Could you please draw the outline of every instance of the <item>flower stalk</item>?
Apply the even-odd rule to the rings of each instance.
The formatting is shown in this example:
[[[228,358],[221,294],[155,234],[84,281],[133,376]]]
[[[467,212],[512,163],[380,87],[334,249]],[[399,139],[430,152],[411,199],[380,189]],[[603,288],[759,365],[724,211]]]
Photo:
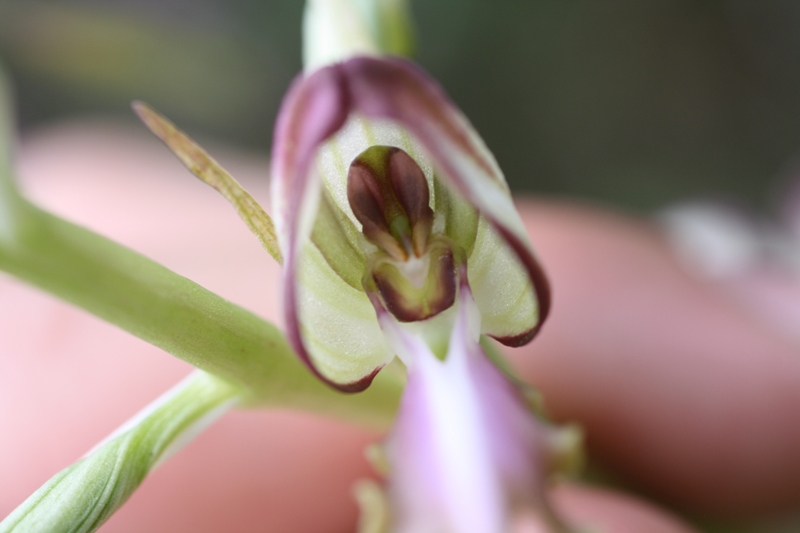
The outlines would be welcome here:
[[[0,269],[67,301],[202,369],[241,387],[250,404],[293,407],[340,416],[384,428],[390,423],[403,384],[387,376],[370,396],[347,398],[330,391],[311,376],[298,361],[279,328],[268,322],[137,253],[90,231],[31,206],[32,215],[24,236],[13,249],[0,245]]]
[[[306,4],[303,25],[304,44],[303,49],[304,69],[309,72],[329,64],[345,60],[357,55],[382,55],[409,56],[413,47],[411,24],[407,0],[308,0]]]
[[[388,373],[373,391],[363,397],[344,397],[331,391],[308,374],[277,327],[128,248],[34,206],[19,193],[13,179],[12,151],[14,138],[8,86],[0,76],[0,270],[73,304],[184,360],[241,388],[245,404],[290,407],[339,416],[377,427],[388,427],[396,408],[402,386],[402,381]]]

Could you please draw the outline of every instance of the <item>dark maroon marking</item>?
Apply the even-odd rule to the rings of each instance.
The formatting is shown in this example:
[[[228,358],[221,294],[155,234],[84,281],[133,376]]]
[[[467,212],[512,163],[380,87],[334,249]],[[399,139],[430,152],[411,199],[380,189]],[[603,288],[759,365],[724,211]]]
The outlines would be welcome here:
[[[392,188],[399,202],[402,206],[409,220],[412,232],[412,242],[415,254],[418,258],[424,254],[433,223],[433,211],[430,207],[430,193],[428,183],[422,170],[416,162],[405,152],[397,148],[392,148],[389,153],[388,162],[388,173]]]
[[[420,289],[413,288],[409,293],[404,293],[391,276],[392,272],[384,277],[381,267],[376,268],[373,272],[373,279],[382,298],[388,310],[401,322],[412,322],[424,320],[432,317],[451,307],[455,303],[456,289],[456,274],[454,257],[452,251],[447,249],[434,258],[430,266],[429,274],[433,274],[436,278],[431,285],[428,279]],[[390,268],[396,271],[396,267],[391,264]],[[403,276],[398,271],[396,276]]]
[[[376,175],[376,171],[357,159],[351,165],[348,172],[347,185],[348,201],[356,218],[362,225],[362,232],[368,240],[388,253],[397,260],[405,260],[408,256],[404,246],[392,235],[389,223],[389,216],[402,216],[391,191],[387,191]]]
[[[424,254],[433,221],[433,212],[429,205],[430,193],[424,173],[413,159],[400,148],[376,145],[370,147],[359,155],[351,164],[348,171],[347,184],[348,201],[356,218],[362,225],[362,232],[369,241],[382,249],[398,261],[406,261],[411,254],[418,257]]]

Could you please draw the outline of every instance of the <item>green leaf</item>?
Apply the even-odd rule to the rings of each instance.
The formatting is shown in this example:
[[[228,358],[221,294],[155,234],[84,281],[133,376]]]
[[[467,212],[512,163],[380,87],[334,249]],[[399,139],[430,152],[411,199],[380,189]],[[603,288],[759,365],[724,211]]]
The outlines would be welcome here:
[[[79,461],[59,472],[0,523],[0,533],[41,531],[78,533],[95,531],[126,501],[151,471],[215,420],[237,401],[237,389],[223,381],[201,372],[196,372],[183,382],[157,400]]]
[[[236,209],[239,215],[249,228],[258,238],[264,247],[278,263],[282,264],[282,258],[272,220],[256,200],[200,146],[172,123],[151,107],[143,102],[135,102],[131,105],[139,117],[150,130],[165,143],[168,147],[193,174],[222,194]]]

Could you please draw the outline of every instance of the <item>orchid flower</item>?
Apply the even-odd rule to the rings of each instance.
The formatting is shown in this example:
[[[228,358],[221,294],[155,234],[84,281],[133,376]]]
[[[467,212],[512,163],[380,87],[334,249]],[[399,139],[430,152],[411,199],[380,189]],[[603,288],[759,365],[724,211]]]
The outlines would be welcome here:
[[[525,344],[536,334],[549,309],[549,288],[542,270],[533,254],[503,176],[489,151],[464,117],[432,79],[408,60],[361,56],[321,68],[296,80],[285,99],[276,125],[272,165],[272,201],[279,241],[284,257],[284,316],[289,340],[304,362],[322,379],[345,392],[363,390],[394,355],[384,339],[373,304],[378,300],[403,322],[429,321],[453,306],[459,266],[469,264],[468,281],[481,316],[481,332],[513,347]]]
[[[299,76],[285,97],[276,125],[272,155],[272,208],[284,264],[283,310],[288,339],[299,356],[319,378],[343,392],[365,390],[380,370],[397,355],[409,371],[398,419],[384,446],[388,472],[389,523],[385,527],[400,533],[511,532],[516,519],[535,509],[550,527],[565,530],[547,506],[543,488],[559,452],[575,450],[575,432],[554,430],[534,417],[516,385],[487,358],[478,341],[483,334],[510,346],[524,345],[535,336],[548,313],[550,298],[548,282],[534,255],[500,169],[478,134],[436,83],[416,65],[404,59],[370,54],[342,58]]]
[[[399,533],[515,533],[531,511],[553,531],[567,531],[546,504],[545,478],[574,457],[580,434],[551,427],[534,416],[520,384],[495,366],[479,343],[485,335],[511,347],[526,344],[537,334],[551,306],[549,288],[496,161],[465,117],[426,73],[409,61],[384,54],[405,52],[409,41],[404,33],[403,0],[310,0],[306,20],[306,72],[295,81],[284,100],[275,129],[272,164],[272,218],[206,152],[150,107],[137,102],[133,108],[194,174],[226,196],[272,256],[284,267],[283,310],[287,342],[317,377],[339,391],[358,392],[368,388],[379,371],[397,355],[407,367],[407,381],[396,422],[382,449],[386,462],[387,529]],[[73,465],[55,476],[0,524],[0,531],[57,530],[94,531],[130,496],[150,471],[231,406],[250,404],[304,406],[323,412],[349,411],[350,418],[392,414],[399,387],[384,384],[382,396],[367,396],[382,386],[377,381],[361,402],[351,401],[305,374],[277,328],[241,311],[144,259],[35,210],[17,195],[0,167],[0,202],[10,202],[9,220],[0,219],[0,267],[68,298],[191,362],[200,370]],[[14,230],[23,217],[15,211],[29,215],[38,229],[58,225],[67,238],[53,246],[39,233],[35,253],[20,253]],[[60,274],[66,256],[71,272],[96,272],[92,258],[127,258],[102,264],[105,284],[99,289],[69,280],[55,283],[41,270],[51,264]],[[64,244],[80,243],[77,254]]]

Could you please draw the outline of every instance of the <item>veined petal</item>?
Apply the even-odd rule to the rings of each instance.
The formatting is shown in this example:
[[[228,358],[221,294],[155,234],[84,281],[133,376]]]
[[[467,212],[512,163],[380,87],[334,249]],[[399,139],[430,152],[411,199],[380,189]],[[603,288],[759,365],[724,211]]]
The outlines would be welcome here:
[[[367,387],[378,370],[394,356],[384,342],[371,304],[361,285],[365,257],[358,245],[361,227],[354,215],[347,199],[347,176],[350,163],[364,150],[376,144],[399,147],[415,157],[431,185],[434,170],[410,135],[391,121],[367,120],[357,115],[349,115],[349,96],[341,69],[336,66],[322,69],[296,82],[285,99],[276,129],[272,174],[273,210],[285,259],[284,312],[289,339],[302,360],[321,378],[335,387],[347,391],[359,391]]]
[[[320,378],[340,390],[353,392],[365,389],[381,367],[390,361],[392,356],[383,339],[371,303],[360,285],[364,257],[357,245],[360,227],[348,203],[346,187],[349,164],[360,152],[379,142],[413,150],[410,138],[401,128],[379,121],[365,121],[351,114],[349,94],[343,72],[339,66],[331,66],[296,81],[285,98],[275,131],[272,170],[272,200],[281,247],[284,253],[285,265],[283,296],[286,327],[290,341],[300,357]],[[427,177],[432,180],[432,172],[428,164]]]
[[[383,343],[372,344],[363,351],[365,337],[352,334],[363,321],[363,309],[370,304],[365,295],[346,283],[331,267],[324,256],[310,241],[320,199],[320,176],[313,168],[319,146],[343,126],[349,114],[349,98],[342,72],[336,68],[324,68],[307,77],[301,77],[296,80],[285,98],[276,125],[272,155],[272,199],[279,239],[285,260],[283,295],[287,335],[298,355],[322,380],[341,390],[356,391],[366,388],[378,370],[390,357]],[[337,294],[336,285],[347,297],[341,305],[325,300],[324,296]],[[338,342],[326,342],[325,333],[338,330]],[[310,331],[318,332],[318,337],[306,343],[306,338]],[[351,368],[342,368],[352,359]],[[300,260],[305,255],[311,260]],[[348,343],[348,339],[360,344]]]
[[[524,344],[534,336],[549,311],[550,291],[546,278],[530,247],[523,225],[517,213],[504,178],[493,157],[467,120],[449,100],[435,82],[410,62],[398,59],[358,57],[340,65],[348,84],[352,108],[367,116],[395,120],[415,136],[433,163],[437,171],[485,216],[519,259],[519,265],[512,261],[487,278],[486,286],[504,281],[515,269],[524,271],[532,283],[513,303],[507,303],[506,312],[497,312],[493,322],[505,324],[501,331],[488,329],[487,333],[504,343],[514,346]],[[477,248],[479,254],[494,253],[490,249]]]
[[[469,268],[468,276],[475,300],[481,313],[481,333],[491,336],[506,344],[515,345],[524,344],[528,336],[532,335],[531,324],[539,324],[536,296],[527,270],[523,268],[514,250],[499,236],[497,230],[483,217],[479,218],[473,252],[468,258]]]
[[[316,247],[307,240],[298,267],[297,305],[302,345],[312,359],[313,368],[327,379],[344,389],[351,383],[366,376],[367,386],[378,370],[390,361],[393,355],[386,344],[376,318],[373,306],[365,292],[353,287],[336,274]]]
[[[449,353],[445,361],[438,360],[422,340],[405,332],[400,326],[394,332],[386,331],[389,337],[397,340],[396,349],[408,366],[408,380],[395,425],[386,442],[386,453],[392,470],[388,489],[395,531],[402,533],[430,532],[467,533],[478,531],[489,533],[503,533],[505,512],[499,478],[495,474],[490,458],[489,434],[483,431],[480,401],[475,395],[463,353]]]

